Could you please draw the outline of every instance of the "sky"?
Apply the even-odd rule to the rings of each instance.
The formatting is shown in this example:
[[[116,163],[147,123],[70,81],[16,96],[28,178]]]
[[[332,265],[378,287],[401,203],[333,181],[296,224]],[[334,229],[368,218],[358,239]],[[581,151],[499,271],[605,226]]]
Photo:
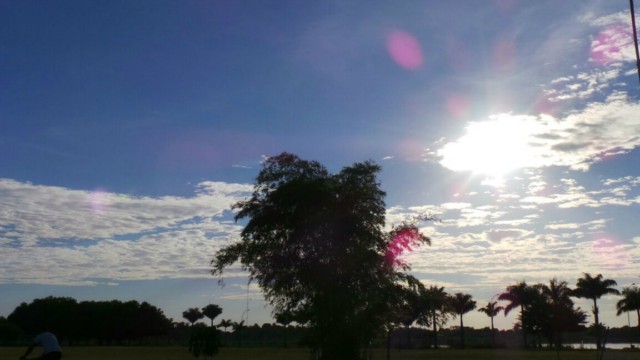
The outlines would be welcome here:
[[[323,164],[331,171],[370,159],[381,165],[380,184],[386,196],[388,226],[425,211],[441,219],[421,226],[433,243],[405,255],[414,275],[428,285],[445,286],[446,292],[470,292],[481,307],[510,284],[548,282],[553,276],[572,285],[586,272],[617,280],[620,289],[640,280],[640,91],[627,1],[567,0],[474,0],[394,2],[376,1],[99,1],[0,1],[0,316],[7,316],[18,304],[47,296],[67,296],[82,300],[134,299],[154,303],[177,322],[186,308],[218,303],[224,311],[220,318],[260,323],[273,321],[259,289],[236,266],[225,273],[223,288],[208,270],[215,251],[238,239],[243,223],[234,223],[231,205],[249,195],[264,158],[286,151]],[[615,316],[616,296],[601,299],[601,319],[608,326],[626,326],[627,316]],[[465,315],[465,324],[481,328],[490,325],[487,316],[474,312]],[[512,328],[515,313],[496,317],[497,328]],[[591,304],[578,299],[577,304],[589,312]]]

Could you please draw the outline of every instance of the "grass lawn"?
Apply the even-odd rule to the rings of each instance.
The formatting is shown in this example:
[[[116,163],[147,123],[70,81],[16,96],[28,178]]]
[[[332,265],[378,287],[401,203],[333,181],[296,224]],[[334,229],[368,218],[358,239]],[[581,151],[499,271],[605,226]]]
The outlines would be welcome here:
[[[490,360],[496,359],[533,360],[597,360],[596,351],[561,351],[558,357],[556,352],[546,351],[498,350],[443,350],[393,350],[391,354],[391,360],[462,360],[467,359]],[[68,347],[64,349],[63,360],[190,360],[194,359],[184,347]],[[213,358],[219,360],[306,360],[310,358],[308,349],[249,348],[222,348],[219,354]],[[611,360],[635,360],[640,359],[640,351],[607,350],[604,355],[604,359]],[[0,347],[0,360],[17,360],[23,353],[26,348]],[[373,351],[373,360],[386,360],[386,352],[382,349]],[[37,348],[32,355],[36,357],[39,353]]]

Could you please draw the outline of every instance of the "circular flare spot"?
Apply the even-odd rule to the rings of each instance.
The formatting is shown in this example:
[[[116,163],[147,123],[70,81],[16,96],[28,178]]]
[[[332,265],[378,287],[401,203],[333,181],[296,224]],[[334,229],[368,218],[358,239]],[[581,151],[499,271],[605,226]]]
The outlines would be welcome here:
[[[414,36],[403,31],[395,31],[388,35],[387,44],[387,49],[392,59],[400,66],[406,69],[414,70],[420,68],[423,63],[423,57],[421,47],[419,43]]]

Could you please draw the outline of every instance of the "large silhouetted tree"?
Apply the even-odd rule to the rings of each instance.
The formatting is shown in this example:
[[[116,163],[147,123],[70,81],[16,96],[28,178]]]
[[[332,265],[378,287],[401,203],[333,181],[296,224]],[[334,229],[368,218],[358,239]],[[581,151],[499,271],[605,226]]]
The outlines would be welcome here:
[[[380,167],[372,162],[356,163],[332,175],[319,162],[303,160],[292,154],[284,153],[266,159],[256,181],[251,198],[234,205],[237,220],[248,220],[241,234],[241,240],[218,251],[212,261],[213,275],[221,275],[224,269],[239,260],[243,269],[249,272],[250,280],[258,282],[267,300],[274,308],[274,313],[291,312],[298,322],[309,326],[313,337],[317,341],[322,359],[358,359],[360,350],[376,336],[390,320],[388,314],[396,304],[389,299],[414,277],[407,274],[408,265],[401,261],[401,252],[423,243],[429,243],[429,239],[420,233],[416,225],[404,225],[397,227],[389,234],[384,232],[385,216],[384,192],[380,188],[377,178]]]
[[[593,300],[593,306],[592,311],[594,315],[594,326],[596,333],[596,345],[599,350],[601,346],[601,337],[602,333],[601,325],[599,321],[599,309],[597,305],[597,299],[605,295],[611,294],[618,295],[620,294],[618,290],[613,287],[618,284],[615,280],[603,278],[602,274],[599,274],[594,277],[588,273],[584,273],[582,278],[577,279],[576,287],[572,295],[579,298],[585,298]]]
[[[449,297],[450,308],[452,313],[460,317],[460,327],[461,347],[464,348],[465,346],[464,330],[463,315],[475,309],[476,307],[476,301],[472,300],[472,295],[468,294],[460,293],[456,293]]]
[[[502,306],[497,305],[497,302],[493,301],[489,301],[486,306],[485,306],[477,310],[489,316],[491,320],[492,347],[496,348],[495,347],[496,345],[495,342],[495,335],[494,322],[494,318],[498,313],[504,309]]]

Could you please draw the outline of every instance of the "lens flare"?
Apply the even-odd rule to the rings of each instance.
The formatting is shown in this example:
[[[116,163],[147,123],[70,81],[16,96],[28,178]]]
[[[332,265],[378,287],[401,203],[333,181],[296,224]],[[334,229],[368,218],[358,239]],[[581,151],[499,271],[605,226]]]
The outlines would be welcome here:
[[[89,194],[89,205],[92,211],[96,213],[101,213],[106,212],[110,205],[110,200],[109,195],[107,191],[101,188],[98,188]]]
[[[420,68],[423,64],[423,55],[421,47],[415,37],[408,33],[403,31],[395,31],[390,33],[387,39],[387,49],[392,59],[400,66],[406,69],[413,70]]]
[[[386,249],[385,258],[388,264],[394,267],[402,266],[406,264],[400,259],[403,254],[413,251],[414,247],[418,246],[421,238],[419,231],[414,228],[405,228],[397,232],[394,236]]]
[[[496,6],[503,14],[507,14],[513,11],[517,4],[517,0],[494,0]]]
[[[597,65],[606,65],[613,62],[632,58],[630,42],[628,39],[632,36],[631,35],[627,28],[621,24],[616,24],[608,27],[599,33],[597,37],[592,41],[590,57]]]
[[[609,235],[595,240],[591,244],[591,251],[596,261],[606,268],[619,270],[625,268],[632,263],[632,258],[622,242]]]
[[[501,70],[506,71],[513,69],[516,63],[517,50],[515,44],[512,40],[500,39],[494,44],[493,53],[493,62],[495,67]]]
[[[469,116],[470,110],[470,102],[466,96],[457,94],[453,94],[448,97],[446,103],[446,107],[447,111],[452,117],[457,118],[464,118]]]

